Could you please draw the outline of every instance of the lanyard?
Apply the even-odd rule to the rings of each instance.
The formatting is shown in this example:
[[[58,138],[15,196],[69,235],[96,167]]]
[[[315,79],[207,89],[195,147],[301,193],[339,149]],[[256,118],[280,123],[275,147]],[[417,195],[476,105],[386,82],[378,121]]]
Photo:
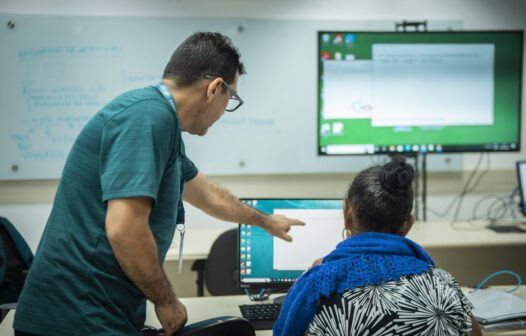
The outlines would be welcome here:
[[[162,82],[156,85],[155,86],[155,87],[163,96],[166,100],[172,107],[174,110],[175,111],[176,111],[175,102],[171,93],[167,86],[163,83]]]
[[[180,238],[178,266],[178,272],[180,275],[182,271],[183,259],[183,250],[185,233],[185,229],[184,218],[183,219],[183,223],[176,223],[176,229],[179,233]],[[167,86],[162,82],[154,86],[162,94],[165,99],[172,107],[175,113],[176,109],[175,102],[171,93]],[[178,213],[178,220],[180,217]],[[181,196],[182,198],[182,193]]]

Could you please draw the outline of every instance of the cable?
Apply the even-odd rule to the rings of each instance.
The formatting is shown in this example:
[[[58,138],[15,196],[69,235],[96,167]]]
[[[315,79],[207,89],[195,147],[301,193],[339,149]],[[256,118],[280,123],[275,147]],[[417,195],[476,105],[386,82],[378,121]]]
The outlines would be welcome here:
[[[483,219],[492,222],[505,219],[509,214],[513,220],[517,220],[517,210],[514,205],[515,203],[514,199],[517,193],[518,188],[514,188],[514,190],[508,195],[492,194],[486,195],[481,198],[474,204],[471,221]],[[481,204],[489,200],[494,200],[487,208],[485,216],[478,216],[477,213],[479,208]]]
[[[434,210],[427,206],[427,211],[434,214],[438,217],[443,218],[447,216],[453,207],[458,201],[460,206],[464,196],[468,193],[473,191],[478,185],[483,176],[486,174],[489,169],[489,161],[488,162],[488,166],[486,169],[477,180],[473,187],[470,187],[471,182],[478,171],[482,162],[483,157],[485,153],[481,153],[479,157],[478,161],[459,194],[455,196],[443,212],[441,212]],[[487,159],[489,160],[489,155]]]
[[[503,197],[502,195],[498,194],[488,194],[490,195],[486,195],[481,198],[475,203],[473,207],[472,216],[471,220],[486,219],[488,219],[487,214],[487,212],[485,217],[478,217],[477,214],[477,209],[478,211],[480,205],[484,203],[486,201],[493,199],[499,199]]]
[[[267,299],[270,295],[271,293],[270,289],[262,288],[258,294],[251,294],[248,289],[245,288],[244,291],[251,301],[263,301]]]
[[[490,158],[489,154],[481,153],[479,159],[475,168],[470,175],[467,180],[462,191],[459,196],[460,196],[455,213],[452,220],[453,223],[457,221],[461,206],[463,202],[464,197],[469,193],[473,192],[477,187],[484,176],[489,172],[491,165]],[[486,169],[480,173],[479,177],[474,182],[473,186],[470,186],[471,182],[475,176],[479,169],[483,158],[485,154],[487,164]]]
[[[486,283],[494,277],[502,274],[506,274],[514,276],[517,280],[517,284],[516,284],[515,288],[512,289],[505,292],[511,293],[519,289],[522,284],[522,279],[518,273],[508,270],[501,270],[493,273],[488,276],[482,280],[479,284],[475,286],[474,290],[476,291],[481,289]]]

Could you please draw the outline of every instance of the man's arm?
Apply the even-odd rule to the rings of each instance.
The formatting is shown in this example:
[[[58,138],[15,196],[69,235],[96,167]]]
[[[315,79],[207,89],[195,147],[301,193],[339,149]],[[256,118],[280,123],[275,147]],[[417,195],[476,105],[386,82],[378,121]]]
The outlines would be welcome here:
[[[238,198],[222,187],[209,181],[203,173],[198,173],[196,177],[186,183],[183,196],[184,200],[208,214],[221,220],[259,226],[271,234],[284,240],[291,241],[292,239],[288,233],[292,225],[305,225],[301,221],[287,218],[281,215],[266,215],[240,202]]]
[[[116,258],[120,266],[129,279],[139,288],[148,299],[154,303],[157,316],[167,335],[170,335],[185,324],[187,319],[186,310],[184,306],[176,297],[166,276],[160,264],[155,240],[149,226],[149,217],[152,205],[152,200],[148,198],[111,199],[108,203],[105,226],[107,237]]]

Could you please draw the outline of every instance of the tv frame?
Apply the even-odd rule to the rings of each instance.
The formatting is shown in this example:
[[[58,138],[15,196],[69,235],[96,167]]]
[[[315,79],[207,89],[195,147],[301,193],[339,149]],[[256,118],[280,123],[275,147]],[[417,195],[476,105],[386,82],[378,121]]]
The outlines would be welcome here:
[[[347,30],[318,30],[316,35],[317,37],[316,43],[317,67],[316,85],[317,89],[316,94],[317,98],[316,103],[317,123],[316,128],[317,136],[316,149],[318,157],[338,157],[368,155],[389,155],[398,154],[402,155],[429,154],[456,153],[482,153],[486,152],[493,153],[501,153],[520,152],[521,146],[522,104],[522,89],[524,80],[523,76],[524,66],[524,30],[486,30],[438,31],[369,31]],[[460,34],[471,33],[475,34],[494,33],[501,33],[505,34],[516,33],[520,35],[520,47],[521,51],[520,64],[520,78],[518,90],[519,90],[519,117],[517,125],[518,129],[518,138],[516,147],[512,149],[495,150],[489,149],[480,149],[479,145],[474,145],[456,146],[453,148],[445,147],[447,150],[428,152],[385,151],[370,153],[354,153],[328,154],[321,151],[320,140],[320,126],[321,122],[320,99],[321,98],[320,85],[321,62],[319,60],[321,48],[320,43],[320,36],[327,33],[344,33],[367,34],[415,34],[422,35],[445,34]]]

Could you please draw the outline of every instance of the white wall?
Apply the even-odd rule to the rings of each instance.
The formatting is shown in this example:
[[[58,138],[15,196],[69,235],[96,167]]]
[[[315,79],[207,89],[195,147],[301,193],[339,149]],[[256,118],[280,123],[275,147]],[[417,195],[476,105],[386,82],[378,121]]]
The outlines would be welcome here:
[[[526,1],[520,0],[358,0],[241,0],[100,0],[0,0],[0,13],[106,16],[173,16],[196,17],[235,17],[258,18],[293,19],[366,20],[462,20],[466,30],[516,29],[526,29]],[[492,154],[495,169],[512,169],[516,160],[526,158],[526,118],[522,118],[522,152],[517,154]],[[470,170],[476,162],[477,155],[463,155],[464,169]],[[525,89],[523,85],[523,102],[525,97]]]

